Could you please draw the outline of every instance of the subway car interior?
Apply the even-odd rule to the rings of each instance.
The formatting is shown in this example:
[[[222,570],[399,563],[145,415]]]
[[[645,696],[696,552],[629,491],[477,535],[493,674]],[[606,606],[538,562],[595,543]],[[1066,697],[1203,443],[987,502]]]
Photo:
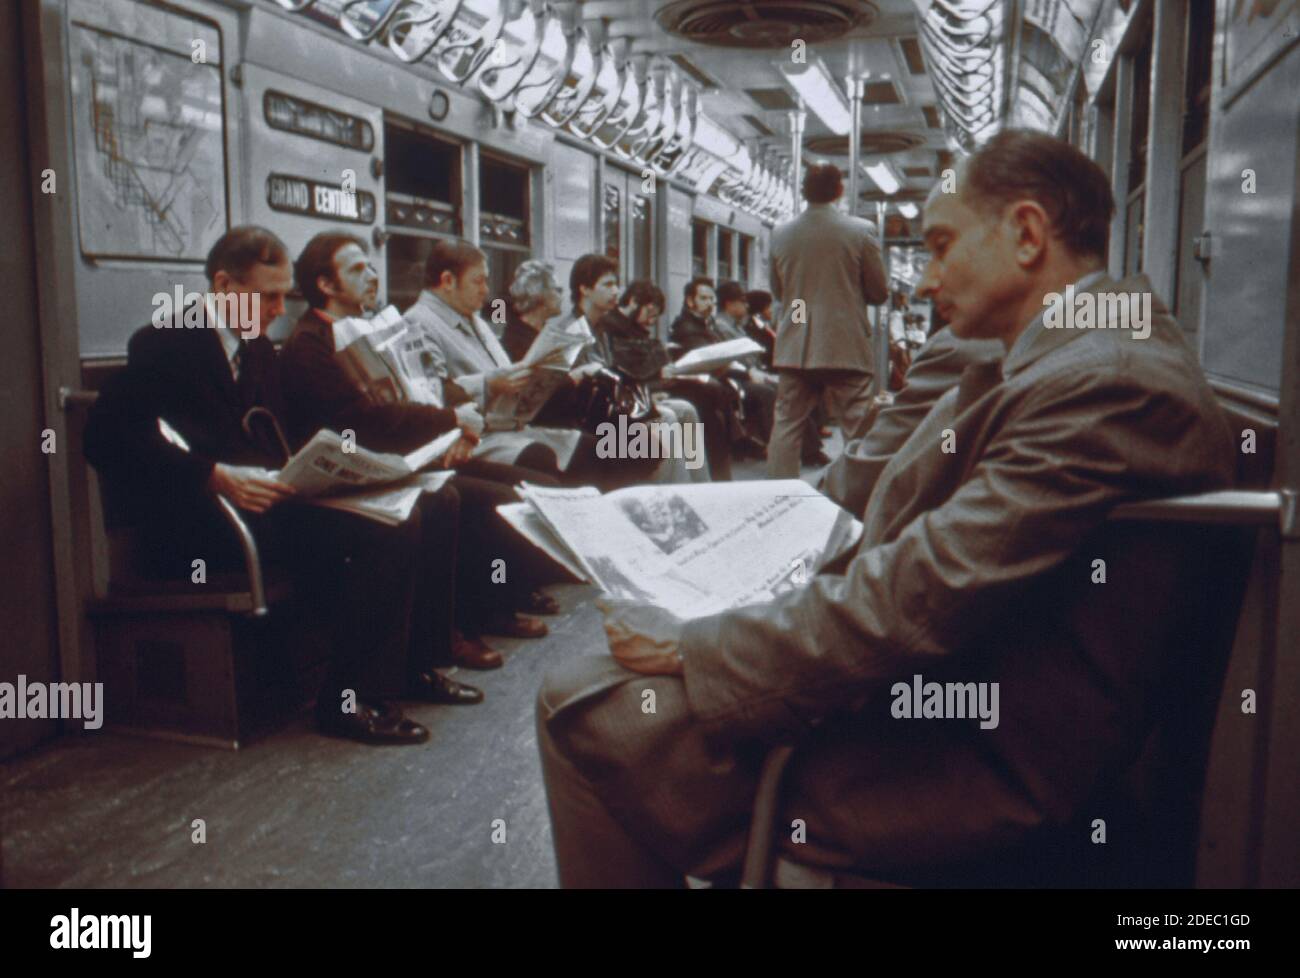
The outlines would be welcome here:
[[[1300,2],[1254,0],[19,0],[1,5],[5,293],[3,540],[8,574],[0,599],[0,885],[9,888],[1009,887],[1271,889],[1300,884]],[[183,527],[209,541],[168,578],[149,557]],[[1071,329],[1052,330],[1051,282],[1064,288]],[[938,377],[977,347],[988,359]]]

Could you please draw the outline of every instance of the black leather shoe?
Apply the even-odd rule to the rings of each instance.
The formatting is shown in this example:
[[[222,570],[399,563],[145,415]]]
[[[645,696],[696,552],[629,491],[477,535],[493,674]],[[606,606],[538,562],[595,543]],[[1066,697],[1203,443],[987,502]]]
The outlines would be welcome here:
[[[411,698],[430,703],[454,705],[465,705],[481,703],[484,698],[483,692],[478,688],[452,680],[434,670],[421,674],[415,681],[411,690]]]
[[[317,712],[317,723],[321,733],[369,744],[415,744],[427,742],[430,735],[427,728],[403,716],[398,708],[387,704],[381,705],[358,702],[356,713],[329,710]]]

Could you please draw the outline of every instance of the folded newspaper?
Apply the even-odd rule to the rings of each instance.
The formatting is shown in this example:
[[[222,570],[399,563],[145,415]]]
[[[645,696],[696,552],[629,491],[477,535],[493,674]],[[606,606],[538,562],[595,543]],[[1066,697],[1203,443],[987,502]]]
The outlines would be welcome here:
[[[334,431],[322,429],[274,475],[281,482],[291,486],[315,504],[349,511],[392,525],[400,524],[409,517],[422,492],[436,492],[451,477],[451,472],[419,473],[422,469],[443,455],[460,437],[461,429],[453,429],[408,455],[374,453],[356,445],[345,451],[342,437]]]
[[[461,436],[458,428],[445,433],[416,451],[404,456],[374,453],[355,446],[345,452],[342,436],[323,428],[277,472],[253,467],[238,467],[292,486],[311,503],[355,513],[386,524],[399,525],[408,519],[422,492],[438,492],[454,472],[423,473],[418,471],[442,456]],[[160,416],[156,426],[164,439],[182,451],[190,452],[190,447],[182,435]]]
[[[405,321],[395,307],[388,306],[369,319],[355,317],[336,320],[333,324],[333,336],[337,361],[352,382],[375,404],[411,402],[442,407],[444,397],[442,381],[437,372],[440,355],[433,340]]]
[[[685,354],[673,363],[675,373],[707,373],[725,367],[735,359],[764,351],[763,347],[755,341],[747,337],[741,337],[700,347]]]
[[[749,482],[629,487],[603,495],[593,487],[549,488],[523,484],[524,502],[499,506],[499,512],[518,532],[581,580],[591,581],[609,594],[662,607],[687,620],[766,600],[805,585],[818,569],[856,543],[863,526],[831,500],[798,479]]]
[[[583,350],[595,340],[585,318],[580,317],[563,327],[557,328],[548,325],[539,332],[519,365],[533,367],[527,386],[518,395],[504,395],[497,397],[488,405],[486,418],[489,429],[511,429],[529,424],[558,388],[564,384]]]

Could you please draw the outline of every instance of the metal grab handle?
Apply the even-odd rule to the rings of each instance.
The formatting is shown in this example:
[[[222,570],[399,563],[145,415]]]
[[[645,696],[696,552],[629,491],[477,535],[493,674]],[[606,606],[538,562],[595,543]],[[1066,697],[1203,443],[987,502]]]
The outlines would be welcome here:
[[[774,845],[774,827],[779,801],[781,783],[786,767],[794,752],[793,746],[783,745],[772,749],[765,758],[755,797],[755,806],[745,853],[741,879],[739,885],[741,889],[768,889]]]
[[[1110,513],[1112,520],[1212,523],[1217,524],[1260,525],[1275,524],[1283,537],[1289,538],[1296,535],[1296,493],[1293,489],[1271,491],[1229,490],[1121,504]]]
[[[239,538],[245,561],[245,568],[248,576],[250,596],[252,600],[251,617],[264,618],[269,614],[264,585],[260,558],[256,542],[251,531],[232,503],[224,495],[218,494],[214,497]]]

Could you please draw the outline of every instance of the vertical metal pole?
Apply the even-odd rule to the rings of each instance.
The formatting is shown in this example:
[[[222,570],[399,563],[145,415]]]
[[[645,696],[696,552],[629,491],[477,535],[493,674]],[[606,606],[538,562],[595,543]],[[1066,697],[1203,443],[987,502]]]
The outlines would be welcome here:
[[[876,326],[877,330],[875,392],[879,394],[887,391],[890,370],[889,303],[891,298],[887,295],[885,304],[877,306]],[[887,288],[890,282],[890,257],[885,241],[885,229],[886,203],[882,200],[876,203],[878,234]]]
[[[860,181],[859,174],[862,116],[861,118],[863,87],[864,83],[862,78],[851,74],[846,77],[846,86],[850,102],[852,123],[849,138],[849,201],[848,214],[856,215],[859,204],[859,191]]]
[[[802,100],[798,99],[798,109],[788,113],[791,131],[791,148],[793,164],[792,169],[792,188],[795,214],[802,210],[801,200],[802,162],[802,146],[806,116]]]

